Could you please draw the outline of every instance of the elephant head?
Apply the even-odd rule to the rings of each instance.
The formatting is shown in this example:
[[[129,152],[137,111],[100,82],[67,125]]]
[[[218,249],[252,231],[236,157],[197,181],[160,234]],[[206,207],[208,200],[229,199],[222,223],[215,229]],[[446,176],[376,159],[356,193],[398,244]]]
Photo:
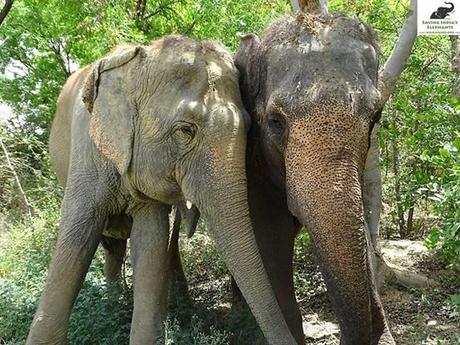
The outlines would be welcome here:
[[[437,11],[433,12],[431,16],[430,15],[430,19],[443,19],[449,16],[449,13],[453,11],[454,9],[454,4],[450,2],[445,2],[445,3],[450,5],[450,7],[438,7]]]
[[[260,39],[252,34],[243,36],[235,60],[241,73],[240,82],[244,103],[250,114],[253,125],[248,146],[250,150],[259,152],[263,166],[276,186],[285,193],[290,212],[309,230],[341,329],[342,339],[341,344],[393,344],[370,271],[362,198],[362,178],[371,131],[380,114],[380,94],[377,88],[378,62],[378,50],[372,32],[359,21],[342,15],[319,16],[301,13],[278,19],[267,28]]]
[[[218,248],[221,252],[229,269],[235,277],[270,343],[277,344],[290,344],[292,339],[272,291],[260,294],[260,286],[270,286],[254,239],[248,212],[245,172],[245,159],[246,137],[249,126],[249,118],[243,107],[238,85],[237,71],[230,54],[219,44],[210,42],[200,43],[191,39],[173,36],[157,41],[146,47],[128,47],[116,52],[107,60],[102,60],[93,72],[93,78],[88,79],[84,97],[86,104],[92,115],[90,132],[94,142],[101,152],[114,163],[123,178],[124,184],[131,194],[138,198],[156,200],[170,204],[186,200],[197,206],[210,227]],[[117,59],[125,60],[122,66]]]

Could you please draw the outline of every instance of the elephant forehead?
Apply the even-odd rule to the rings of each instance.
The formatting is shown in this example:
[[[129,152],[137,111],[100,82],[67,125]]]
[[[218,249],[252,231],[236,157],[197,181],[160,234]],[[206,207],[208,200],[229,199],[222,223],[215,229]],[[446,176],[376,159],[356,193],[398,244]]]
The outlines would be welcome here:
[[[316,83],[324,85],[329,84],[334,86],[338,83],[354,85],[358,86],[369,84],[376,84],[377,68],[376,62],[364,53],[356,50],[342,49],[335,47],[324,47],[321,42],[313,41],[301,46],[291,46],[281,45],[273,47],[267,54],[267,85],[276,85],[282,83],[302,82],[305,85]],[[374,55],[373,51],[367,55]]]
[[[261,44],[263,49],[282,43],[301,46],[311,41],[315,40],[324,44],[324,46],[337,45],[344,47],[355,47],[371,45],[373,48],[378,49],[374,37],[372,30],[358,20],[341,14],[335,14],[328,16],[319,16],[302,13],[295,16],[289,15],[272,22],[262,35]]]
[[[185,98],[180,100],[178,104],[176,109],[176,113],[180,115],[184,120],[192,120],[200,122],[208,111],[208,107],[203,101],[199,99],[189,98]]]
[[[348,97],[348,93],[362,91],[364,95],[368,94],[374,96],[378,69],[377,50],[373,37],[367,28],[357,20],[343,16],[320,17],[304,15],[300,15],[296,17],[288,17],[272,24],[262,38],[261,45],[261,53],[266,66],[266,92],[270,94],[281,88],[292,94],[300,93],[305,95],[309,94],[314,97],[319,94],[338,92],[342,89],[341,96]]]
[[[369,66],[367,61],[359,52],[346,51],[322,47],[319,42],[316,50],[311,50],[307,53],[296,47],[285,47],[281,45],[273,48],[267,55],[267,70],[264,96],[268,95],[265,104],[267,110],[275,104],[283,109],[288,113],[305,113],[311,106],[324,100],[333,98],[349,104],[351,111],[358,115],[367,114],[375,108],[380,98],[376,85],[377,66]],[[375,75],[370,75],[370,70]]]

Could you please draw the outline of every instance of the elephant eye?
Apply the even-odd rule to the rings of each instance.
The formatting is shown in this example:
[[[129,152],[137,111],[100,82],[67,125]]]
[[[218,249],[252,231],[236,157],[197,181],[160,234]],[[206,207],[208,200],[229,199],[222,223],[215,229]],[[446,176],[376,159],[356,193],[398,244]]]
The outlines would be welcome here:
[[[187,143],[191,141],[195,136],[196,132],[196,126],[193,124],[185,122],[181,122],[177,124],[177,125],[174,132],[176,137],[179,141],[183,143]]]
[[[190,126],[183,126],[185,127],[181,127],[180,129],[183,134],[187,136],[192,137],[194,136],[194,129]]]

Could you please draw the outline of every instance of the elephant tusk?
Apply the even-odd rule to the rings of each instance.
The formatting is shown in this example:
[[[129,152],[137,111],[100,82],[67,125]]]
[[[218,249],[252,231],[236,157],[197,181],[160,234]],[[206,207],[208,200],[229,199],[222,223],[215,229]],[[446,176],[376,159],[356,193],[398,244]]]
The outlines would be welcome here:
[[[187,209],[189,209],[190,210],[193,206],[193,204],[189,201],[187,199],[186,204]]]

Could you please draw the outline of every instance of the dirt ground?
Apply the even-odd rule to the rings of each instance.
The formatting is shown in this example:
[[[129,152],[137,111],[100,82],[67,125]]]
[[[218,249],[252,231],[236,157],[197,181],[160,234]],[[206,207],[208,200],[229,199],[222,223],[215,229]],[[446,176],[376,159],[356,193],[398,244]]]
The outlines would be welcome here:
[[[443,270],[440,265],[428,252],[420,241],[392,241],[386,240],[381,243],[385,260],[392,265],[414,272],[422,273],[437,283],[435,287],[427,289],[410,289],[403,287],[386,285],[383,289],[381,296],[393,336],[398,345],[455,345],[460,344],[460,315],[454,311],[454,307],[446,302],[450,295],[460,292],[460,276],[450,271]],[[304,329],[308,344],[323,345],[339,345],[339,329],[327,298],[325,288],[320,277],[313,259],[309,257],[303,257],[296,260],[302,274],[312,274],[316,281],[309,286],[313,287],[305,293],[303,289],[298,297],[301,307],[304,320]]]
[[[394,266],[422,274],[435,281],[436,285],[428,289],[409,289],[405,287],[385,285],[381,293],[383,303],[393,336],[398,345],[460,345],[460,315],[456,313],[453,306],[447,302],[451,295],[460,293],[460,277],[458,273],[442,269],[442,265],[430,254],[420,241],[385,240],[381,242],[382,251],[386,262]],[[309,248],[299,248],[295,256],[295,279],[297,296],[304,321],[304,329],[307,344],[322,345],[339,345],[339,328],[330,304],[324,282]],[[194,272],[203,270],[203,276],[198,280],[202,283],[191,282],[191,295],[195,302],[204,304],[220,314],[227,314],[231,305],[231,294],[230,283],[227,275],[216,277],[209,277],[206,269],[209,263],[203,263],[202,269],[199,268],[200,264],[194,261]],[[210,248],[206,244],[200,248]],[[235,345],[242,341],[236,340]]]
[[[381,242],[382,252],[387,263],[414,272],[422,274],[435,281],[437,285],[428,289],[410,289],[400,286],[384,286],[381,296],[392,333],[398,345],[460,345],[460,316],[448,302],[449,296],[460,293],[460,275],[456,272],[444,270],[441,265],[428,251],[420,241],[386,241]],[[322,345],[339,345],[339,328],[330,304],[325,286],[310,249],[296,246],[295,265],[295,280],[297,297],[303,317],[307,344]],[[231,307],[231,290],[228,275],[209,277],[209,263],[200,263],[193,260],[193,273],[202,272],[202,276],[189,282],[193,300],[197,303],[201,303],[221,315],[226,315]],[[210,248],[208,242],[194,243],[193,248]],[[241,339],[235,339],[232,344],[242,344]],[[202,241],[197,235],[194,240]],[[216,266],[217,260],[210,266]]]

